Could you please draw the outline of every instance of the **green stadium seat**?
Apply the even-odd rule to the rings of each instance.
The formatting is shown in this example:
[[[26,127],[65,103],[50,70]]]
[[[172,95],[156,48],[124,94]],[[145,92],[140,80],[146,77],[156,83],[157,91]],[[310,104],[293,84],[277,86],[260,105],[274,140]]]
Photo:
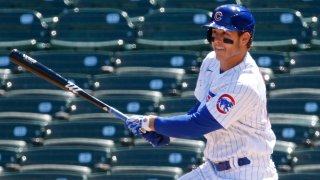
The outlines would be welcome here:
[[[114,74],[110,75],[108,74],[96,75],[92,78],[97,85],[94,91],[107,90],[148,90],[161,92],[165,96],[170,96],[179,95],[181,92],[181,80],[184,74],[184,71],[177,71],[174,68],[171,72],[169,69],[157,70],[149,68],[150,72],[143,71],[141,68],[131,68],[124,72],[123,68],[121,73]]]
[[[297,52],[291,52],[289,56],[290,56],[290,73],[293,74],[319,74],[320,70],[320,51],[299,51]]]
[[[124,145],[132,143],[132,135],[126,127],[125,129],[124,122],[120,120],[115,118],[107,117],[106,113],[90,113],[84,114],[71,116],[67,122],[63,122],[59,121],[57,122],[53,122],[46,126],[47,132],[48,130],[52,133],[46,135],[47,140],[51,139],[68,138],[86,138],[99,139],[112,140],[117,145]],[[90,131],[87,130],[90,129]]]
[[[320,109],[319,107],[320,103],[319,99],[315,98],[282,98],[272,97],[268,99],[267,104],[268,112],[271,113],[282,113],[295,114],[310,115],[314,115],[319,116],[320,114]]]
[[[179,68],[184,69],[188,73],[198,73],[201,59],[199,53],[196,51],[175,51],[169,50],[165,51],[165,50],[160,51],[152,50],[144,50],[139,51],[135,51],[119,52],[115,53],[115,62],[117,68],[126,67],[139,67],[162,68]]]
[[[159,114],[162,115],[167,115],[171,113],[176,113],[185,114],[197,103],[197,99],[196,98],[191,96],[192,97],[182,97],[184,98],[176,97],[166,97],[161,99],[159,107]]]
[[[259,67],[268,68],[272,69],[275,75],[276,74],[288,73],[289,71],[289,60],[286,53],[278,51],[275,51],[258,50],[254,51],[250,51],[250,53],[253,58],[256,62]]]
[[[69,73],[89,74],[91,75],[104,73],[113,72],[112,61],[112,52],[98,51],[34,51],[30,52],[30,56],[37,60],[46,66],[54,70],[58,73],[71,74]]]
[[[256,8],[250,10],[255,18],[255,32],[253,42],[253,49],[258,50],[262,50],[289,51],[304,50],[309,48],[311,35],[311,30],[308,25],[303,19],[302,15],[297,11],[291,9],[281,8]]]
[[[311,47],[312,49],[316,49],[319,50],[320,46],[320,24],[319,19],[314,28],[314,33],[313,33],[314,35],[311,40]],[[318,16],[318,20],[320,17],[320,13]]]
[[[75,4],[75,6],[81,9],[82,8],[113,8],[120,9],[124,11],[128,14],[129,18],[133,20],[134,21],[148,13],[158,8],[157,4],[157,1],[136,0],[118,0],[114,1],[88,0],[78,0]]]
[[[189,1],[181,0],[162,0],[160,4],[162,7],[167,8],[191,8],[204,9],[212,11],[214,9],[218,6],[226,4],[232,4],[236,2],[233,0],[187,0]]]
[[[126,114],[156,114],[159,101],[159,100],[152,97],[143,97],[138,98],[134,97],[101,97],[97,96],[97,98],[103,102],[105,102],[109,105],[113,107]],[[104,110],[92,104],[91,104],[85,100],[78,98],[72,101],[69,106],[70,112],[69,112],[71,116],[76,115],[90,113],[101,113],[105,112]]]
[[[19,170],[20,166],[19,157],[20,159],[20,154],[23,149],[22,148],[12,147],[0,147],[0,158],[1,156],[0,163],[0,167],[4,169],[3,170],[7,171],[14,170]]]
[[[38,180],[42,179],[51,180],[57,180],[61,179],[66,180],[87,180],[86,176],[79,174],[67,172],[13,172],[15,173],[11,172],[10,173],[6,173],[0,174],[0,179],[7,180],[22,180],[20,179],[27,180],[34,180],[38,179]]]
[[[296,143],[284,141],[278,140],[277,139],[276,143],[272,156],[272,160],[274,161],[276,168],[278,172],[292,172],[292,163],[291,165],[292,159],[292,153],[294,152],[297,147]]]
[[[319,154],[320,150],[318,149],[300,149],[302,150],[297,150],[292,154],[293,156],[293,164],[294,172],[303,173],[303,172],[308,173],[319,173],[320,167],[320,156],[319,158],[320,152]]]
[[[26,50],[34,50],[46,48],[47,46],[49,36],[48,35],[48,25],[44,21],[40,13],[36,11],[31,10],[17,9],[0,9],[0,16],[1,20],[0,27],[0,49],[5,50],[10,50],[14,48]]]
[[[1,108],[0,112],[6,112],[4,113],[13,112],[19,112],[36,113],[49,115],[54,118],[67,118],[67,115],[65,111],[66,110],[66,106],[67,102],[71,99],[60,96],[48,97],[50,96],[42,96],[36,95],[34,96],[12,96],[4,97],[0,98],[0,104]]]
[[[137,40],[136,39],[138,49],[164,49],[201,50],[210,50],[211,48],[206,39],[206,29],[200,26],[206,23],[211,19],[210,15],[210,11],[200,9],[196,9],[188,8],[190,9],[178,8],[168,8],[164,9],[159,9],[148,14],[144,16],[144,21],[138,29],[139,30]]]
[[[289,8],[297,10],[301,12],[304,17],[309,18],[311,17],[320,15],[319,12],[316,7],[318,7],[319,3],[317,0],[271,0],[267,1],[255,0],[245,0],[244,3],[247,6],[251,8]]]
[[[319,120],[317,116],[303,115],[295,115],[291,114],[291,118],[289,115],[286,116],[282,114],[278,114],[281,116],[275,116],[271,114],[270,119],[272,124],[272,128],[278,140],[293,142],[299,146],[304,147],[302,146],[308,147],[313,146],[314,142],[318,139],[318,131],[320,128],[319,124]]]
[[[22,90],[32,89],[43,90],[45,89],[50,90],[61,90],[62,92],[62,89],[37,76],[33,74],[29,73],[22,73],[18,74],[11,74],[7,76],[4,80],[5,86],[5,91]],[[91,77],[89,74],[82,74],[72,73],[62,74],[61,72],[61,75],[71,82],[75,83],[76,84],[81,88],[87,90],[93,89],[92,88],[90,83]]]
[[[37,144],[42,143],[43,139],[44,138],[46,133],[45,128],[46,124],[48,123],[41,121],[35,121],[15,120],[5,121],[1,120],[0,122],[0,126],[1,130],[0,133],[1,140],[18,140],[23,141],[29,144]]]
[[[40,166],[46,164],[51,165],[46,167],[50,168],[59,165],[72,165],[84,167],[88,168],[93,171],[100,171],[98,170],[104,171],[108,170],[110,162],[111,148],[107,147],[91,146],[75,146],[71,145],[69,146],[48,146],[29,148],[25,150],[21,153],[22,159],[21,164],[24,169],[31,169],[33,164],[33,170],[40,169],[44,168],[45,170],[46,166]],[[62,167],[57,167],[62,169],[63,171]]]
[[[299,180],[303,179],[310,180],[318,180],[320,178],[320,174],[318,173],[282,173],[284,174],[279,174],[279,180]]]
[[[41,13],[42,15],[46,20],[46,21],[50,22],[54,20],[53,18],[56,17],[64,11],[73,7],[71,1],[73,0],[34,0],[30,1],[20,0],[9,1],[5,0],[0,0],[0,4],[2,5],[2,8],[11,9],[26,9],[35,10]]]
[[[293,74],[290,74],[286,75],[282,75],[271,77],[268,84],[268,93],[270,97],[295,98],[301,98],[310,97],[308,98],[316,97],[320,97],[320,92],[319,94],[318,90],[320,87],[320,76],[318,75],[307,75]]]
[[[75,8],[74,10],[70,10],[59,16],[59,21],[58,21],[52,25],[52,36],[50,41],[52,49],[63,49],[86,50],[119,50],[130,49],[134,47],[132,44],[134,43],[136,34],[132,23],[125,12],[117,9],[97,8],[85,8],[81,9]]]
[[[136,146],[134,147],[127,147],[117,148],[112,151],[112,163],[111,163],[113,167],[118,166],[144,166],[167,167],[180,167],[185,172],[189,171],[203,162],[202,159],[202,152],[199,148],[183,147],[168,147],[156,148],[149,146],[150,147]],[[149,156],[146,159],[146,153]]]

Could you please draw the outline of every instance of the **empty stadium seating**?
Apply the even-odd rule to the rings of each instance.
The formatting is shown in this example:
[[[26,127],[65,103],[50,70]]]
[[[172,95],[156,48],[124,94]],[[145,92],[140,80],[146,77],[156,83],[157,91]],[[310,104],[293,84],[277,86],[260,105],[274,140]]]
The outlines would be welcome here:
[[[290,73],[293,74],[319,74],[320,70],[320,61],[319,57],[320,55],[320,51],[299,51],[297,52],[291,52],[290,55]]]
[[[47,46],[49,36],[48,31],[48,25],[44,22],[43,18],[39,12],[33,10],[15,9],[1,9],[0,12],[1,21],[0,24],[0,49],[5,50],[9,50],[15,48],[26,50],[34,50],[46,48]]]
[[[161,68],[179,68],[184,69],[188,73],[198,73],[201,59],[200,58],[199,52],[195,51],[172,51],[169,50],[165,51],[147,50],[145,51],[135,51],[119,52],[115,54],[115,62],[117,68],[126,67],[138,67]]]
[[[270,68],[276,74],[284,73],[288,73],[289,71],[289,60],[287,55],[285,52],[277,51],[265,51],[262,50],[258,51],[251,51],[250,53],[253,58],[256,62],[259,67]]]
[[[118,145],[123,145],[132,143],[132,135],[129,130],[125,128],[123,121],[115,118],[107,117],[107,114],[102,112],[103,113],[96,113],[84,114],[71,116],[69,120],[65,122],[53,122],[46,126],[47,131],[51,133],[46,135],[46,139],[72,138],[91,138],[111,140],[115,142]]]
[[[272,50],[291,51],[295,51],[301,49],[303,50],[309,48],[310,41],[311,35],[311,30],[307,23],[303,19],[300,13],[296,11],[291,9],[279,8],[255,8],[251,10],[255,19],[255,32],[253,42],[253,48],[258,50],[261,49]]]
[[[76,52],[78,51],[33,51],[35,52],[30,52],[30,56],[37,60],[48,67],[59,73],[70,74],[70,73],[89,74],[91,75],[104,73],[113,72],[112,59],[112,52],[108,52],[102,51],[98,52],[86,51]]]
[[[202,50],[211,49],[206,40],[206,28],[200,27],[210,20],[210,12],[205,10],[199,9],[168,8],[166,9],[160,9],[152,12],[144,16],[144,21],[138,29],[137,48],[146,49],[185,49]]]
[[[57,17],[60,14],[65,10],[72,8],[72,0],[36,0],[30,1],[18,0],[10,1],[4,0],[0,0],[1,7],[7,9],[26,9],[35,10],[41,13],[41,14],[45,19],[45,20],[49,22],[54,21],[53,17]]]
[[[132,48],[131,44],[134,43],[134,39],[136,34],[132,22],[128,18],[127,14],[120,10],[116,9],[96,8],[88,8],[78,9],[65,11],[61,16],[60,14],[58,21],[51,26],[53,30],[51,33],[52,36],[50,42],[53,49],[81,49],[100,50],[104,49],[113,50],[123,50]]]
[[[123,0],[111,1],[91,0],[79,0],[75,3],[74,3],[76,7],[80,8],[113,8],[120,9],[126,12],[132,21],[139,21],[139,17],[140,18],[146,14],[158,8],[157,1],[136,0],[132,1],[133,0]]]

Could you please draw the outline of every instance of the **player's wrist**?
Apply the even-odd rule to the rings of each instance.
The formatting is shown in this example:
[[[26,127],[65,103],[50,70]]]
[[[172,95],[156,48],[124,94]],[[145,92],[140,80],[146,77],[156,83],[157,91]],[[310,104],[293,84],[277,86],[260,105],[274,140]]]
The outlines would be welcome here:
[[[145,131],[152,131],[152,128],[151,130],[149,123],[150,125],[150,117],[148,116],[143,116],[143,118],[141,122],[141,128]]]

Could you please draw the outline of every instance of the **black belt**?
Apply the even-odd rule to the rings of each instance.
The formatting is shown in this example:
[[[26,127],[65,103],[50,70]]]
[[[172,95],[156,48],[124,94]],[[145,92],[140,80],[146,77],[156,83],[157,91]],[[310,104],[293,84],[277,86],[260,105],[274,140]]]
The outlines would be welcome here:
[[[231,161],[223,161],[225,162],[213,163],[212,163],[215,167],[217,171],[222,171],[231,169],[230,162]],[[251,161],[246,157],[242,157],[244,158],[239,158],[238,161],[238,165],[241,166],[250,164]]]

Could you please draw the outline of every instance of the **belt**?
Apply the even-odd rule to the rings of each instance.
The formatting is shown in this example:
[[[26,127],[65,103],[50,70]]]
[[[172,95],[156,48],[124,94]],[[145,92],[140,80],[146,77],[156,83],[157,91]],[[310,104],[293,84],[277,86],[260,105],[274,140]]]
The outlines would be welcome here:
[[[212,161],[212,163],[216,169],[218,171],[222,171],[231,169],[230,161],[223,161],[225,162],[213,163]],[[246,157],[241,158],[237,159],[238,166],[241,166],[250,164],[252,162]]]

